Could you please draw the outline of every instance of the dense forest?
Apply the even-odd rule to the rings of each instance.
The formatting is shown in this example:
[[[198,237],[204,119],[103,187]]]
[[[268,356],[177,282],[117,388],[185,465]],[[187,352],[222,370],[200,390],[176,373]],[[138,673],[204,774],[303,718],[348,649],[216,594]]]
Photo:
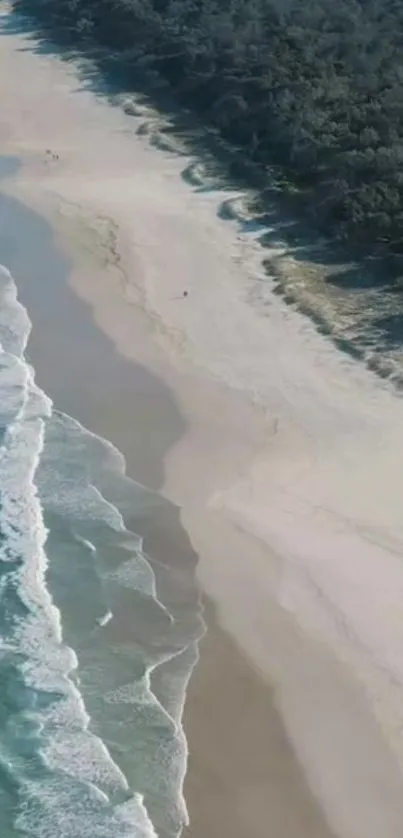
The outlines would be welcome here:
[[[135,81],[139,67],[149,66],[171,85],[177,99],[195,110],[259,166],[280,165],[297,188],[302,208],[327,232],[403,267],[403,0],[274,0],[16,0],[15,6],[40,18],[42,26],[74,41],[98,43],[113,52]]]

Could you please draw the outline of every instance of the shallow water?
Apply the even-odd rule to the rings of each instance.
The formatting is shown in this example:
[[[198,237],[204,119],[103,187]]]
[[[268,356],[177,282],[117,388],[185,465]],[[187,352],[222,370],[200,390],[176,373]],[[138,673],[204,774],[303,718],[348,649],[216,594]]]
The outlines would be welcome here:
[[[168,605],[161,600],[152,561],[143,553],[141,537],[129,530],[127,522],[152,504],[151,493],[126,476],[124,456],[110,443],[86,430],[80,423],[55,408],[50,398],[35,384],[35,372],[24,354],[32,325],[27,312],[17,298],[17,285],[7,267],[0,268],[0,673],[2,686],[0,706],[0,834],[6,838],[24,835],[46,838],[75,838],[82,836],[138,838],[155,834],[165,838],[178,835],[187,818],[182,789],[188,751],[180,720],[187,683],[197,658],[197,641],[204,629],[195,601],[171,596]],[[5,257],[15,267],[23,257],[25,237],[5,235],[5,224],[0,226]],[[0,203],[0,221],[8,218],[8,198]],[[10,173],[15,163],[2,161],[2,174]],[[32,244],[39,231],[30,225]],[[160,590],[170,590],[167,580]]]

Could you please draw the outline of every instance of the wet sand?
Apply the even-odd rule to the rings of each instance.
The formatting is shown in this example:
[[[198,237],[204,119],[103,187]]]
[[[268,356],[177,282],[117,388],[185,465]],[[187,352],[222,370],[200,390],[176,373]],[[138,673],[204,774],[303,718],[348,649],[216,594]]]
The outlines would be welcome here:
[[[304,320],[269,293],[263,310],[253,308],[248,299],[259,264],[255,246],[216,216],[220,196],[195,194],[180,176],[185,164],[137,138],[130,118],[84,89],[73,67],[50,55],[34,55],[32,42],[16,32],[6,16],[0,43],[1,151],[21,157],[22,170],[2,186],[7,193],[49,220],[51,228],[10,203],[1,220],[6,258],[34,324],[29,350],[40,384],[61,408],[116,444],[126,456],[130,475],[151,489],[156,502],[133,522],[153,556],[176,564],[184,592],[192,588],[196,563],[198,579],[215,606],[207,608],[209,630],[189,690],[185,718],[190,754],[186,787],[193,838],[246,835],[295,838],[400,838],[403,814],[401,737],[403,678],[400,666],[402,579],[401,487],[402,409],[384,386],[355,364],[341,358]],[[57,149],[58,162],[47,160],[46,146]]]
[[[207,834],[213,838],[222,838],[223,833],[235,838],[260,838],[288,836],[307,836],[319,838],[333,834],[302,779],[300,766],[291,748],[280,716],[277,710],[273,690],[264,684],[248,661],[239,651],[231,638],[218,626],[213,604],[206,602],[206,613],[209,629],[201,645],[201,659],[190,683],[185,718],[190,750],[188,774],[185,789],[192,820],[188,838],[199,838]]]
[[[37,383],[53,398],[55,407],[73,416],[95,432],[111,440],[126,455],[129,475],[152,490],[152,500],[127,523],[144,538],[144,547],[151,559],[158,577],[158,563],[179,569],[175,590],[162,591],[163,602],[169,602],[169,596],[179,596],[197,608],[200,593],[193,576],[199,560],[180,521],[180,509],[154,493],[163,482],[164,454],[187,430],[171,390],[147,369],[124,359],[115,350],[111,341],[95,324],[86,305],[74,295],[68,283],[70,265],[56,245],[50,227],[39,216],[8,197],[0,205],[5,220],[0,233],[0,253],[18,281],[19,294],[34,323],[27,353],[35,368]],[[208,831],[215,838],[224,832],[237,838],[247,831],[255,838],[266,836],[269,819],[271,836],[307,834],[312,838],[330,838],[332,834],[308,788],[267,685],[258,676],[217,622],[214,606],[205,597],[207,636],[202,643],[201,658],[191,681],[185,713],[185,725],[191,754],[185,790],[191,818],[189,836],[200,838]],[[158,671],[154,683],[158,689]],[[23,237],[24,249],[18,246]]]

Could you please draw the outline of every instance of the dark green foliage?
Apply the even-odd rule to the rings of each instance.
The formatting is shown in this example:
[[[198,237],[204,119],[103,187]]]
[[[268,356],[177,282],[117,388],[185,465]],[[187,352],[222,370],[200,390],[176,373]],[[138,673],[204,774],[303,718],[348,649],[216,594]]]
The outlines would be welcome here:
[[[403,255],[403,3],[398,0],[290,0],[277,3],[273,0],[16,0],[16,5],[41,16],[42,23],[75,37],[91,38],[118,54],[126,71],[134,77],[139,63],[146,63],[170,83],[178,98],[201,114],[259,165],[279,164],[285,168],[288,178],[299,186],[303,206],[323,229],[400,262]]]

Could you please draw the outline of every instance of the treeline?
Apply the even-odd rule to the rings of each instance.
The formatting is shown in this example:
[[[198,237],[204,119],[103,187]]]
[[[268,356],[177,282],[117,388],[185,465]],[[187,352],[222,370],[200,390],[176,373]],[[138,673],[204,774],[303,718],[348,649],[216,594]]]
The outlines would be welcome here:
[[[245,155],[261,166],[280,164],[297,187],[303,206],[325,230],[403,266],[403,3],[399,0],[286,0],[277,4],[272,0],[16,0],[15,5],[40,17],[43,24],[69,36],[89,40],[110,48],[135,79],[139,65],[155,69],[171,85],[177,97],[219,128],[223,135],[245,151]]]

